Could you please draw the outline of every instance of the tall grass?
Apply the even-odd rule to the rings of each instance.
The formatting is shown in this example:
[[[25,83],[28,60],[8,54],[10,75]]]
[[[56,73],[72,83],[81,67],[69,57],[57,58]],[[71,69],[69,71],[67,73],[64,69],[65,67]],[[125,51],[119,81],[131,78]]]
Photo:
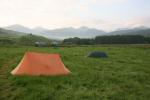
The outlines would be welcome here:
[[[150,97],[150,46],[124,46],[126,47],[120,46],[113,46],[109,46],[87,47],[71,47],[67,48],[67,47],[58,48],[54,49],[55,48],[46,48],[24,47],[0,47],[0,100],[148,100]],[[17,66],[23,56],[26,51],[30,51],[48,53],[56,53],[60,54],[63,61],[65,65],[72,73],[67,76],[59,76],[49,77],[41,76],[37,77],[29,76],[25,76],[17,77],[10,74],[11,70]],[[109,57],[104,59],[94,58],[89,58],[85,56],[92,51],[99,51],[103,51],[107,53]]]

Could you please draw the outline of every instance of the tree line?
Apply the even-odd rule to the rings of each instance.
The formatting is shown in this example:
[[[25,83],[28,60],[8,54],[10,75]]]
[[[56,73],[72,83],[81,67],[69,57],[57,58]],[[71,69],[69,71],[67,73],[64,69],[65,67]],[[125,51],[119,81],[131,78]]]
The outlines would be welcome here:
[[[138,35],[115,35],[111,36],[98,36],[94,38],[88,39],[82,39],[77,37],[65,39],[62,42],[62,44],[69,45],[69,44],[84,45],[89,45],[106,44],[150,44],[150,37],[146,37]],[[35,36],[31,34],[23,36],[22,36],[18,38],[0,38],[0,45],[7,45],[7,44],[11,45],[16,44],[16,45],[20,45],[35,46],[35,42],[44,43],[46,43],[46,45],[50,46],[50,40],[46,38],[39,36]]]
[[[113,35],[111,36],[98,36],[92,39],[82,39],[77,37],[65,39],[63,40],[63,44],[72,44],[83,45],[87,45],[102,44],[149,44],[150,42],[150,37],[146,37],[138,35]]]

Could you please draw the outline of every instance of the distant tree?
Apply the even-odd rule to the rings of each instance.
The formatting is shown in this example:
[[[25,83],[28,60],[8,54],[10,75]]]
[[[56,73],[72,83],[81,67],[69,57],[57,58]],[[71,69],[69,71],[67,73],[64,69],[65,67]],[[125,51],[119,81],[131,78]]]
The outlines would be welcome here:
[[[140,44],[144,43],[148,43],[148,41],[150,38],[142,37],[144,36],[134,35],[118,35],[114,36],[99,36],[95,37],[95,39],[94,43],[97,44],[137,44],[142,43]]]
[[[79,44],[80,40],[80,38],[76,37],[72,38],[64,39],[63,41],[64,45],[66,43],[75,44]]]
[[[15,40],[14,40],[10,38],[0,38],[0,43],[1,45],[12,44],[10,45],[15,44]]]
[[[64,39],[63,43],[66,44],[70,44],[85,45],[100,44],[141,44],[150,43],[150,37],[146,37],[137,35],[113,35],[111,36],[98,36],[93,39],[81,39],[77,37],[73,38]]]

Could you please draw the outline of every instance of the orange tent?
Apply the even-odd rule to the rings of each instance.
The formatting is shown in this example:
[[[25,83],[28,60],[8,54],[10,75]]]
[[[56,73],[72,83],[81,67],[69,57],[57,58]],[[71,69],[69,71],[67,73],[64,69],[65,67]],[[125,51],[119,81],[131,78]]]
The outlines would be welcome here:
[[[70,72],[64,65],[61,60],[60,56],[57,54],[46,54],[38,53],[30,52],[26,52],[23,58],[19,64],[11,73],[13,75],[36,75],[34,76],[39,75],[65,75],[70,73]]]

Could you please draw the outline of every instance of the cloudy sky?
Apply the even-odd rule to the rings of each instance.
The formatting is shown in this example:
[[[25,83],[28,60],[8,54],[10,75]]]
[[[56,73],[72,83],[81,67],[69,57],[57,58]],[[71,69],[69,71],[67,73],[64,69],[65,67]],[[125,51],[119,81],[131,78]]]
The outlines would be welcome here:
[[[35,27],[39,27],[39,26],[51,29],[65,27],[75,27],[86,26],[101,29],[108,31],[113,30],[118,28],[135,27],[142,26],[146,26],[150,27],[150,0],[0,0],[0,27],[3,27],[8,25],[17,24],[23,25],[31,28]]]

